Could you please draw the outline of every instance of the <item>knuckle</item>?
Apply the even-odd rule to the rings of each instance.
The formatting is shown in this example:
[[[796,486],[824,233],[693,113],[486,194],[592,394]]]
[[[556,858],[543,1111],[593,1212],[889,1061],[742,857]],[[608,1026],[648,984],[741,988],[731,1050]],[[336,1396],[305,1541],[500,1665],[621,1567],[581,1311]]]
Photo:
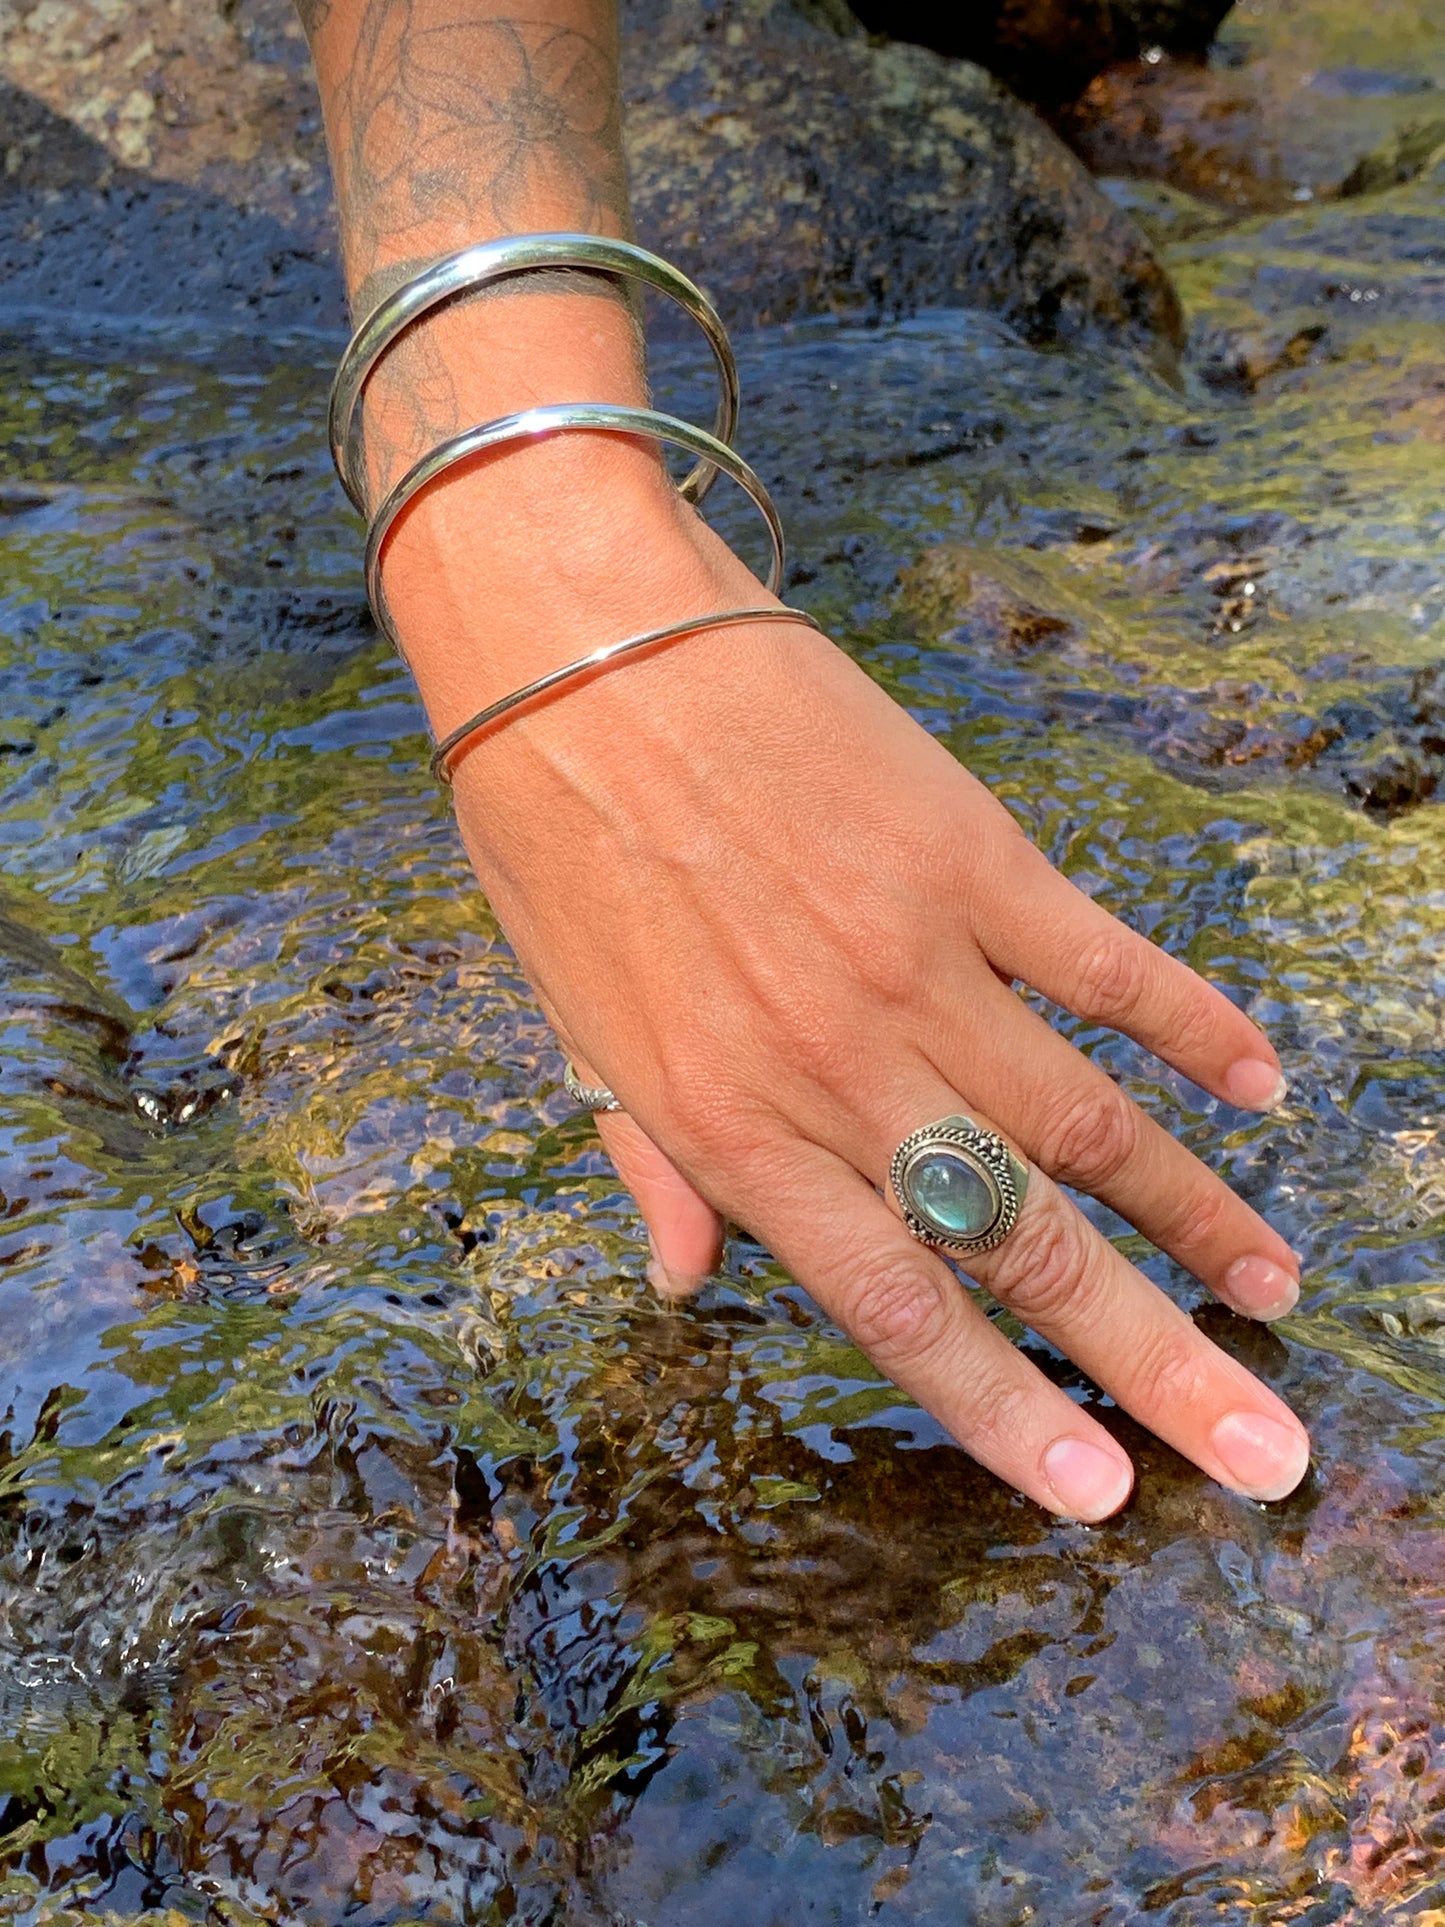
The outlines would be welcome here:
[[[1147,993],[1150,974],[1150,947],[1123,926],[1112,922],[1085,946],[1077,966],[1079,1013],[1116,1028],[1128,1023]]]
[[[987,1281],[989,1290],[1036,1330],[1054,1324],[1090,1287],[1096,1262],[1086,1221],[1070,1206],[1059,1200],[1033,1212],[1023,1211],[1004,1249],[1008,1252],[1008,1265]]]
[[[1075,1187],[1092,1192],[1114,1180],[1139,1149],[1140,1112],[1110,1084],[1103,1089],[1087,1088],[1070,1096],[1043,1135],[1044,1162],[1054,1176]]]
[[[667,1062],[664,1073],[664,1086],[669,1110],[678,1119],[688,1125],[705,1124],[717,1119],[726,1109],[716,1071],[699,1055],[674,1055]]]
[[[700,1060],[680,1059],[669,1063],[665,1075],[665,1099],[670,1123],[683,1142],[729,1165],[746,1165],[769,1143],[763,1109],[743,1093],[730,1088],[714,1066]]]
[[[1146,1399],[1151,1407],[1179,1419],[1199,1410],[1210,1399],[1210,1349],[1188,1322],[1182,1318],[1145,1335],[1140,1333],[1131,1362],[1130,1375],[1133,1386],[1130,1403]]]
[[[855,1277],[845,1321],[857,1344],[883,1367],[902,1366],[931,1352],[941,1341],[951,1321],[948,1293],[957,1289],[938,1264],[902,1252],[874,1262]]]
[[[1238,1205],[1238,1199],[1221,1183],[1207,1175],[1202,1182],[1189,1188],[1176,1204],[1162,1233],[1168,1244],[1180,1250],[1195,1251],[1206,1249],[1216,1243],[1227,1228],[1227,1221]]]
[[[1181,1060],[1194,1060],[1202,1057],[1220,1043],[1220,1015],[1215,994],[1206,983],[1191,974],[1181,982],[1169,1016],[1169,1041],[1171,1056]]]
[[[1027,1435],[1033,1423],[1032,1394],[1025,1384],[1008,1378],[1000,1372],[977,1372],[970,1378],[965,1405],[966,1419],[962,1427],[963,1443],[977,1453],[992,1441],[1011,1441]]]

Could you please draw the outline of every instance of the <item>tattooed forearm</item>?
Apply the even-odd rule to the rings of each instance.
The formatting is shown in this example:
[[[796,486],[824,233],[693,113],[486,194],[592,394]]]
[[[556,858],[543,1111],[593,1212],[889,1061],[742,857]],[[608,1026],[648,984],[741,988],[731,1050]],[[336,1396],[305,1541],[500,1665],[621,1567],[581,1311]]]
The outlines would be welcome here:
[[[524,17],[502,10],[519,0],[297,0],[321,83],[353,311],[361,317],[405,280],[444,253],[491,236],[544,229],[626,235],[630,230],[621,137],[615,0],[522,0],[533,12]],[[467,425],[453,355],[438,346],[431,323],[413,330],[386,360],[370,386],[364,411],[367,463],[374,498],[423,448]],[[618,301],[618,285],[596,275],[570,275],[506,284],[484,296],[565,288]]]
[[[296,9],[308,39],[314,44],[331,11],[332,0],[296,0]]]
[[[538,225],[538,209],[557,210],[547,225],[625,233],[627,221],[615,53],[604,7],[596,36],[544,20],[493,16],[470,0],[360,0],[349,57],[339,75],[329,117],[347,263],[358,309],[377,297],[368,281],[403,258],[435,255],[445,234],[467,239]]]

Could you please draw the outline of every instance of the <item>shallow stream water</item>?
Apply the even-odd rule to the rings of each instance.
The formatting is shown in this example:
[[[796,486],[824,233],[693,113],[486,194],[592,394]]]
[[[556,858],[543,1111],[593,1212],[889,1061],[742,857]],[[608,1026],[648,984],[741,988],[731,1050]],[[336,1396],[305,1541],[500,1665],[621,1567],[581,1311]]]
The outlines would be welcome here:
[[[976,1468],[874,1373],[762,1252],[742,1241],[693,1309],[653,1301],[638,1222],[560,1086],[561,1060],[466,870],[406,677],[365,620],[357,535],[325,466],[322,403],[335,344],[9,324],[0,352],[0,1380],[0,1916],[20,1922],[563,1923],[575,1927],[797,1927],[797,1923],[1445,1923],[1445,809],[1429,797],[1445,776],[1445,181],[1439,179],[1232,228],[1179,222],[1170,261],[1191,305],[1197,347],[1180,390],[1103,357],[1038,355],[983,318],[941,315],[874,330],[816,323],[744,342],[744,447],[776,483],[794,544],[794,593],[997,792],[1081,885],[1227,988],[1279,1042],[1293,1091],[1280,1116],[1234,1114],[1108,1034],[1077,1039],[1280,1226],[1306,1256],[1301,1307],[1270,1333],[1225,1314],[1118,1222],[1099,1221],[1311,1424],[1318,1463],[1299,1494],[1267,1510],[1225,1494],[1105,1406],[1142,1472],[1130,1509],[1100,1530],[1056,1525]],[[705,412],[702,366],[671,350],[658,363],[664,398]]]

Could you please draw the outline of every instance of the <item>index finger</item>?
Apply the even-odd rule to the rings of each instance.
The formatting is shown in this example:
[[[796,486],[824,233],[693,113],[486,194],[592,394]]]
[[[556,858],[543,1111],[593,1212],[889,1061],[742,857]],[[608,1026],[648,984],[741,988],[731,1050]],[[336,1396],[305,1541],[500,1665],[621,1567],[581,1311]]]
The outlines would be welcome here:
[[[976,932],[991,964],[1083,1019],[1124,1032],[1205,1089],[1244,1109],[1269,1110],[1282,1100],[1287,1090],[1277,1054],[1262,1031],[1218,990],[1181,961],[1127,927],[1058,872],[1035,847],[1024,839],[1004,897],[1007,915],[989,919],[985,907]]]

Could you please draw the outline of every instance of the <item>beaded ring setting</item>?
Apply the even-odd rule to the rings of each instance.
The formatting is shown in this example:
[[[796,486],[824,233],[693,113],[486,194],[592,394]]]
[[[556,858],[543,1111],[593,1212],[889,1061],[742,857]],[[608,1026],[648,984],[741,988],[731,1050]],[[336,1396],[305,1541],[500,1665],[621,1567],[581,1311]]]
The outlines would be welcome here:
[[[1028,1187],[1029,1171],[996,1133],[984,1129],[965,1115],[955,1114],[914,1132],[898,1146],[890,1165],[890,1183],[907,1229],[918,1241],[964,1255],[985,1252],[1001,1244],[1014,1227]]]

